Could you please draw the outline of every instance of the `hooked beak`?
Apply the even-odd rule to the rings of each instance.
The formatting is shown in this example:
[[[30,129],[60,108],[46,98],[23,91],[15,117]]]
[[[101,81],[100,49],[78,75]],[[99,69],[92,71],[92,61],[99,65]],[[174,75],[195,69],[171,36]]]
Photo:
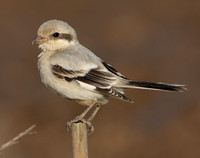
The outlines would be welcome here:
[[[42,44],[42,43],[47,41],[47,39],[43,37],[39,36],[35,38],[32,42],[32,44],[38,44],[36,45]]]

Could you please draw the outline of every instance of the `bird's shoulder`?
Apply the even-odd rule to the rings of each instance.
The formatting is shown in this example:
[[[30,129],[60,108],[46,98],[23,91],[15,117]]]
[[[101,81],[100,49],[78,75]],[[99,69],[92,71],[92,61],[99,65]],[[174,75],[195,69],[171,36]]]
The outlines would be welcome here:
[[[100,59],[93,53],[90,50],[79,44],[75,45],[73,45],[63,50],[59,51],[55,53],[50,57],[50,61],[51,65],[58,65],[66,69],[71,70],[81,70],[79,69],[85,70],[99,67],[102,64]]]

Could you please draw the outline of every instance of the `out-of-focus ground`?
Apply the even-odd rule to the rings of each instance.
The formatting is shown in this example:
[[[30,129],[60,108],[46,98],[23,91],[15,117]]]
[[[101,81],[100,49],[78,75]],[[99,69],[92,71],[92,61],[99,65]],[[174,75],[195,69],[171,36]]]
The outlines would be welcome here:
[[[5,158],[45,158],[72,157],[71,136],[65,126],[67,122],[83,111],[85,107],[64,99],[53,93],[41,83],[37,67],[37,57],[40,51],[36,46],[31,45],[32,40],[36,37],[36,31],[43,22],[50,19],[60,19],[69,23],[77,32],[80,43],[94,52],[129,78],[136,80],[186,84],[189,90],[183,93],[172,93],[142,90],[128,90],[126,94],[134,100],[135,104],[129,104],[112,98],[109,103],[102,108],[93,122],[95,129],[94,135],[89,136],[89,156],[97,158],[114,158],[118,157],[129,158],[135,157],[140,158],[195,158],[200,157],[200,98],[199,94],[200,68],[200,1],[190,0],[146,1],[140,0],[126,1],[106,0],[98,1],[86,0],[82,1],[62,0],[36,0],[32,1],[22,0],[2,0],[0,7],[0,29],[1,33],[0,44],[0,136],[0,144],[4,143],[33,124],[37,125],[38,134],[25,137],[21,139],[20,143],[4,151],[0,157]]]

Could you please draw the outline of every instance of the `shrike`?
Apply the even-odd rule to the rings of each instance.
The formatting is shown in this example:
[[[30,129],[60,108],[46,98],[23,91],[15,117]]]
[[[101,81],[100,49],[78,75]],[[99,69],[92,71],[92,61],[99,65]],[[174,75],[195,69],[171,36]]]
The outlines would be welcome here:
[[[48,87],[57,93],[68,99],[76,102],[83,105],[88,106],[86,110],[82,114],[78,116],[73,120],[69,123],[80,121],[88,123],[88,125],[92,125],[90,123],[101,106],[102,105],[108,103],[109,97],[114,97],[121,100],[132,103],[133,101],[124,95],[124,89],[130,88],[149,89],[153,90],[174,91],[181,91],[185,90],[184,85],[180,85],[159,83],[143,82],[131,80],[127,78],[120,73],[110,65],[105,62],[88,49],[81,45],[77,39],[77,35],[75,31],[68,23],[58,20],[49,20],[40,26],[37,33],[38,37],[34,39],[33,44],[38,44],[42,51],[38,57],[38,68],[40,72],[42,82]],[[87,113],[92,107],[96,107],[95,108],[89,119],[85,120],[84,118]]]

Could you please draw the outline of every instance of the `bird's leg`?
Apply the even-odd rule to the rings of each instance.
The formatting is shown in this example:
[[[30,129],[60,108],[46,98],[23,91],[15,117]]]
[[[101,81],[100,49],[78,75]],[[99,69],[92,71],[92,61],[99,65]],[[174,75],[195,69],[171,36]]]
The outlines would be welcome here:
[[[91,110],[96,103],[94,104],[93,102],[93,104],[87,107],[85,111],[82,111],[84,112],[80,115],[79,115],[72,120],[68,122],[67,121],[67,126],[68,132],[70,128],[71,130],[71,127],[72,123],[81,122],[85,123],[88,127],[89,129],[92,128],[91,122],[86,121],[84,118],[87,113]]]
[[[95,108],[91,115],[90,116],[87,120],[87,124],[89,133],[89,135],[93,133],[94,132],[94,128],[91,122],[94,118],[97,113],[101,107],[101,105],[98,105],[96,104]]]
[[[84,110],[82,114],[77,116],[76,118],[71,121],[75,120],[73,121],[77,122],[75,121],[81,121],[85,116],[93,107],[94,105],[90,106],[89,106],[85,109],[87,110]]]
[[[94,110],[90,116],[87,120],[89,122],[91,122],[94,118],[97,113],[101,107],[101,105],[96,105]]]

